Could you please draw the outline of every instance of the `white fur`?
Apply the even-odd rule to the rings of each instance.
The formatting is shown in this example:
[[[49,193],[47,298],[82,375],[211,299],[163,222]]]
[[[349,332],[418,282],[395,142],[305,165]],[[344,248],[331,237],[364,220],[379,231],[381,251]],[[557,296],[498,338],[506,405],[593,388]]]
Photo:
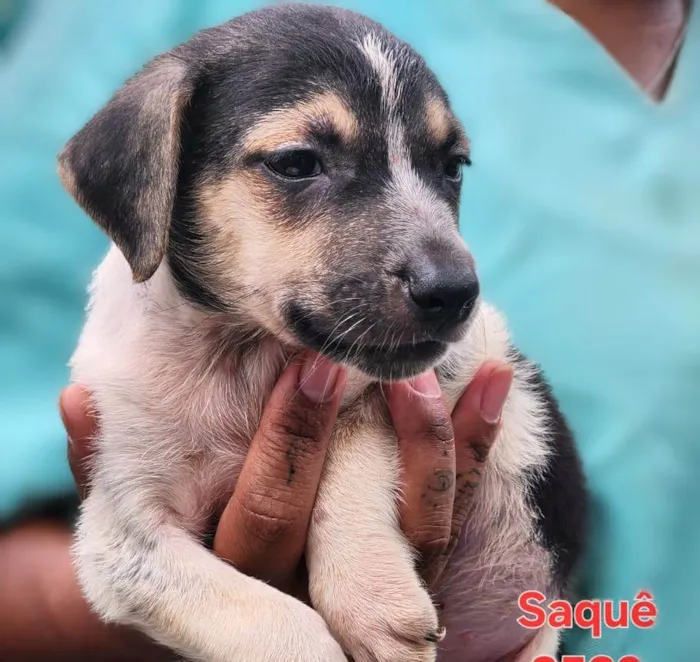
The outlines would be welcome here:
[[[381,85],[383,102],[386,108],[391,109],[401,95],[401,83],[398,75],[396,57],[387,46],[383,44],[378,34],[374,33],[367,33],[363,38],[360,44],[360,48],[367,58],[378,77]]]
[[[215,505],[228,497],[237,477],[249,442],[257,428],[263,403],[286,359],[278,342],[264,339],[241,352],[229,352],[216,318],[197,311],[179,296],[165,263],[148,283],[134,284],[126,261],[114,246],[94,275],[87,321],[72,361],[73,380],[91,390],[101,423],[92,491],[84,504],[74,551],[80,580],[89,601],[104,619],[133,624],[189,658],[211,662],[269,661],[330,662],[346,660],[335,636],[358,661],[406,662],[436,659],[435,645],[414,642],[438,626],[436,611],[414,571],[412,554],[397,525],[397,453],[387,422],[369,418],[369,411],[355,405],[368,380],[351,370],[348,389],[332,443],[310,533],[308,555],[311,594],[316,611],[219,561],[196,541]],[[489,524],[506,508],[514,518],[507,530],[485,526],[485,550],[494,557],[506,557],[515,539],[531,539],[532,514],[525,508],[523,470],[543,465],[547,456],[541,408],[519,372],[503,414],[502,431],[491,455],[478,502],[482,520]],[[455,382],[442,385],[452,405],[484,359],[508,359],[508,335],[502,319],[492,308],[483,303],[465,341],[448,357],[461,373]],[[351,432],[345,421],[368,415],[363,432]]]
[[[560,640],[559,632],[547,624],[542,629],[538,631],[531,643],[520,653],[514,662],[531,662],[541,656],[547,655],[552,658],[556,659]]]
[[[415,228],[416,218],[428,225],[426,236],[429,237],[431,228],[439,236],[446,225],[453,223],[453,214],[446,202],[437,196],[418,174],[413,167],[403,125],[398,115],[397,104],[402,94],[400,67],[411,66],[412,54],[407,50],[394,51],[375,33],[368,33],[364,37],[359,46],[380,81],[384,111],[388,121],[387,134],[388,157],[391,176],[389,184],[392,205],[399,216],[409,219],[410,228]]]

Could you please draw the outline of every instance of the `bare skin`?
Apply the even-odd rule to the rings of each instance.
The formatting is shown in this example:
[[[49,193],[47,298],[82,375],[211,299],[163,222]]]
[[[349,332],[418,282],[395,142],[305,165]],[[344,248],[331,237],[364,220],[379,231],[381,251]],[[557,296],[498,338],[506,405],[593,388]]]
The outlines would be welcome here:
[[[0,534],[0,658],[7,662],[97,660],[101,662],[133,660],[156,660],[166,655],[135,633],[103,625],[91,614],[78,589],[69,559],[70,531],[64,524],[39,520]],[[214,552],[254,576],[265,578],[265,568],[282,568],[272,580],[279,587],[295,595],[304,596],[303,543],[326,448],[326,431],[335,418],[334,404],[319,417],[318,453],[305,458],[304,483],[294,495],[298,505],[283,540],[270,545],[263,518],[253,516],[245,507],[247,498],[261,482],[270,490],[286,493],[286,482],[270,470],[279,463],[285,439],[254,441],[244,475],[221,519],[214,541]],[[689,0],[549,0],[585,28],[610,54],[650,98],[659,101],[665,96],[673,73],[674,54],[688,15]],[[432,417],[445,415],[434,401],[422,398],[423,410],[417,410],[415,397],[408,398],[403,384],[388,389],[387,396],[395,421],[403,460],[406,503],[402,512],[403,529],[422,554],[424,578],[435,587],[439,581],[444,548],[434,542],[450,540],[448,532],[460,527],[470,504],[455,501],[453,493],[442,504],[437,517],[418,498],[438,463],[443,462],[436,441],[425,434]],[[472,448],[489,446],[497,429],[492,417],[484,421],[482,404],[488,401],[492,414],[508,382],[508,367],[486,364],[475,378],[451,418],[456,437],[444,468],[455,472],[473,460]],[[98,423],[86,410],[86,393],[72,385],[61,395],[61,410],[71,442],[69,455],[79,489],[85,491],[90,442]],[[296,382],[293,375],[280,378],[278,397],[270,402],[265,415],[271,418],[288,416],[293,407],[305,404],[285,401]]]
[[[679,40],[682,36],[690,6],[690,0],[548,0],[572,17],[600,43],[649,97],[659,102],[664,98],[671,82]]]

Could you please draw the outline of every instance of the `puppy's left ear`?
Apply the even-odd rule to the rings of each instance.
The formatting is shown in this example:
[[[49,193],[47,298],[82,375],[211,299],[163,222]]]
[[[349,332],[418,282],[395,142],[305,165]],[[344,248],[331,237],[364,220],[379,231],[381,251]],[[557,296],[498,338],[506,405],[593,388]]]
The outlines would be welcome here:
[[[59,156],[59,174],[64,186],[80,205],[117,245],[130,264],[135,282],[147,281],[155,272],[165,255],[177,184],[182,114],[191,96],[192,84],[187,63],[167,53],[155,59],[122,87],[104,108],[95,115],[67,144]]]

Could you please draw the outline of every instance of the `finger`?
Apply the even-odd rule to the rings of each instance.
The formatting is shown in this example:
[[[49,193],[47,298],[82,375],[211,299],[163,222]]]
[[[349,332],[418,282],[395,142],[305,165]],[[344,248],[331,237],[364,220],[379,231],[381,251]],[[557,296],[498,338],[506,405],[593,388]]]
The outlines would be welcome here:
[[[316,354],[307,354],[301,362],[294,361],[278,380],[263,414],[259,429],[253,439],[233,496],[223,514],[215,536],[214,549],[217,554],[229,561],[246,574],[263,579],[278,586],[292,579],[303,555],[308,528],[328,444],[339,407],[345,380],[345,370]]]
[[[88,488],[88,470],[89,460],[92,450],[92,442],[98,430],[98,421],[90,407],[89,393],[77,385],[71,385],[63,390],[59,399],[59,411],[65,427],[68,439],[68,456],[69,464],[81,498],[85,498]]]
[[[456,460],[455,497],[452,512],[450,540],[444,554],[426,571],[425,578],[429,585],[434,585],[439,578],[458,540],[465,521],[471,510],[477,490],[481,481],[484,465],[498,433],[502,409],[512,384],[513,372],[511,367],[499,362],[491,361],[484,364],[474,377],[455,407],[452,417],[455,434],[455,456]]]
[[[393,424],[398,440],[403,469],[403,498],[400,510],[401,523],[404,533],[419,553],[422,567],[443,553],[449,541],[455,485],[455,450],[453,428],[448,410],[435,375],[432,371],[410,381],[392,384],[384,388]]]

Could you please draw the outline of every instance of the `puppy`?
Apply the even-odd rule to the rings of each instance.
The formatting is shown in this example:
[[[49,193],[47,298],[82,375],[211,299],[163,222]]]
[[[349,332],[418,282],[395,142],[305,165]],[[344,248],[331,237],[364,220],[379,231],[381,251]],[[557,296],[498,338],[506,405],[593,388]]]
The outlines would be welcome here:
[[[503,319],[480,298],[473,260],[457,229],[462,166],[469,161],[469,144],[440,84],[420,56],[373,21],[341,9],[293,5],[262,9],[205,32],[147,64],[66,146],[59,158],[60,177],[67,189],[114,243],[93,277],[87,322],[72,360],[73,379],[90,389],[101,418],[92,490],[82,508],[74,552],[79,578],[88,601],[105,620],[133,625],[188,658],[210,662],[340,662],[350,654],[356,662],[496,661],[516,651],[523,662],[558,649],[555,630],[527,631],[516,623],[519,592],[536,588],[552,599],[563,595],[580,551],[584,526],[585,490],[571,437],[540,372],[512,349]],[[313,609],[217,559],[201,543],[210,515],[230,494],[270,390],[292,351],[309,347],[348,367],[348,386],[333,436],[308,538],[307,560]],[[398,459],[395,438],[378,382],[410,378],[436,367],[445,397],[452,407],[483,360],[509,360],[515,368],[514,382],[476,500],[447,569],[440,595],[441,617],[415,570],[414,556],[397,522]],[[448,633],[438,646],[442,624]]]

